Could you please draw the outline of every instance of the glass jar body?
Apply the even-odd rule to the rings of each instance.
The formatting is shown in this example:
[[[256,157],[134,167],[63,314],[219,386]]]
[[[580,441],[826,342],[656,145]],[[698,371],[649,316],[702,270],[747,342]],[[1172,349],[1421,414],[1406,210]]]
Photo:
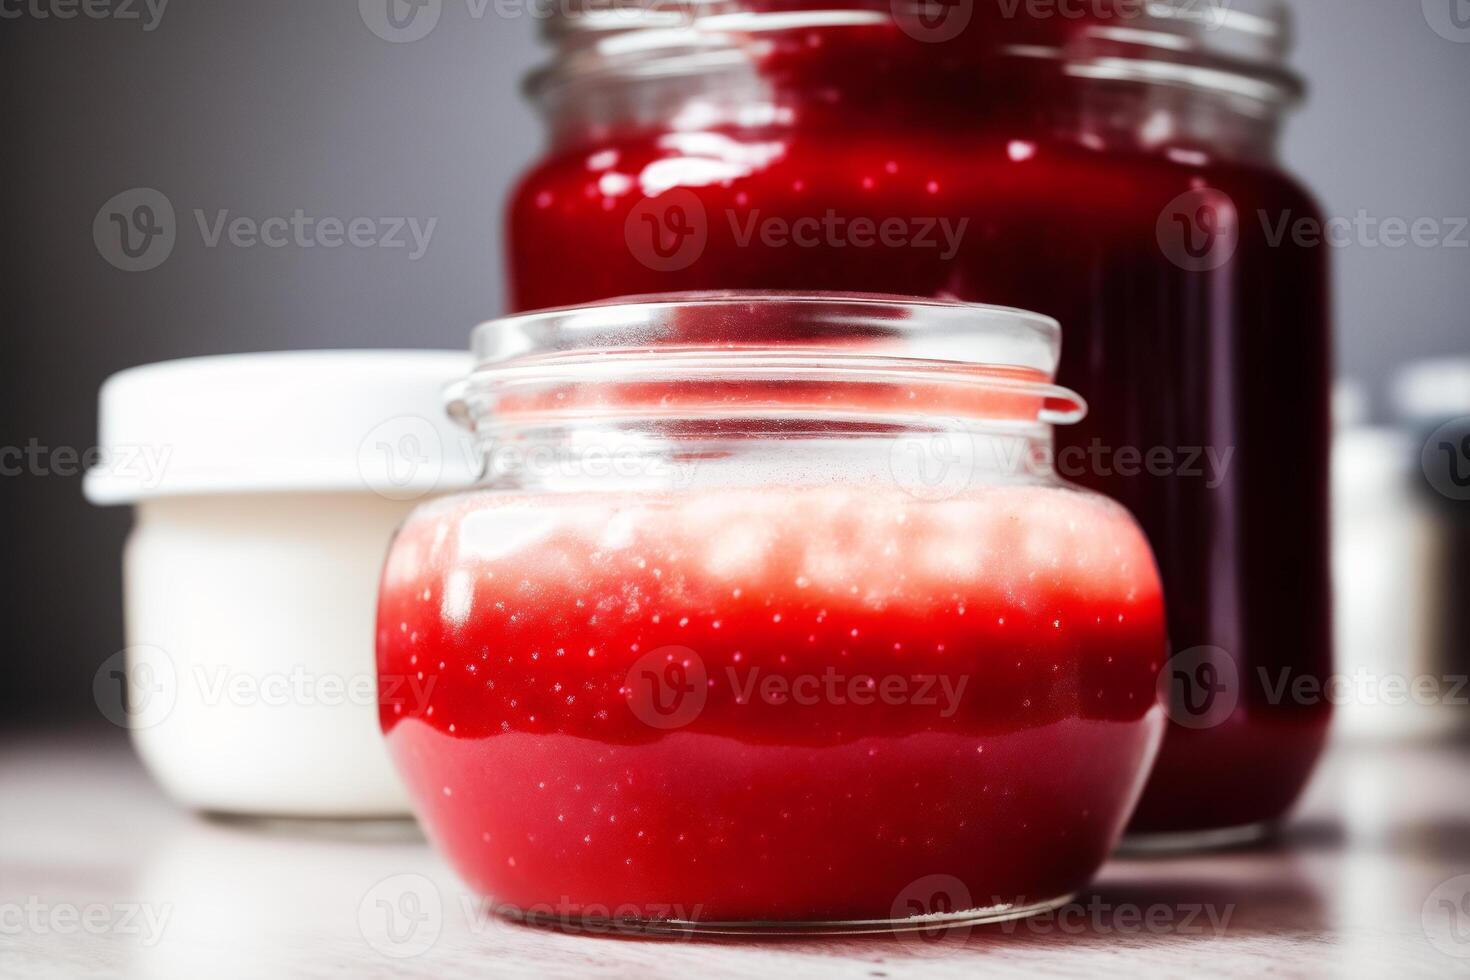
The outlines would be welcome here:
[[[949,99],[906,113],[904,98],[854,105],[840,96],[852,76],[837,73],[825,101],[804,90],[777,96],[762,125],[687,126],[688,110],[670,115],[665,126],[561,128],[555,150],[521,183],[510,209],[513,301],[522,310],[670,288],[859,289],[972,300],[1038,310],[1067,325],[1059,381],[1086,394],[1093,407],[1087,422],[1059,434],[1057,462],[1064,477],[1103,492],[1132,510],[1153,542],[1167,586],[1172,649],[1179,654],[1207,646],[1226,651],[1232,668],[1232,708],[1198,722],[1187,670],[1175,679],[1177,717],[1133,827],[1145,833],[1181,833],[1258,824],[1281,817],[1303,787],[1325,739],[1330,707],[1282,697],[1281,678],[1325,680],[1331,664],[1327,550],[1327,410],[1330,363],[1325,249],[1293,234],[1321,219],[1314,201],[1270,161],[1271,127],[1259,122],[1191,131],[1203,119],[1230,117],[1204,99],[1134,88],[1122,93],[1010,77],[1004,106]]]
[[[1154,681],[1165,654],[1162,597],[1147,542],[1122,507],[1052,480],[969,480],[939,492],[895,478],[889,462],[909,447],[890,437],[805,444],[805,470],[792,477],[793,453],[750,447],[697,463],[691,480],[659,488],[604,481],[550,491],[510,481],[423,506],[401,529],[386,564],[377,626],[382,726],[422,821],[465,879],[506,914],[567,925],[607,918],[638,926],[705,928],[780,925],[878,927],[930,912],[1003,919],[1063,901],[1090,879],[1121,833],[1164,729]],[[408,704],[389,688],[397,677],[411,677],[428,698]],[[947,905],[931,906],[940,875]]]

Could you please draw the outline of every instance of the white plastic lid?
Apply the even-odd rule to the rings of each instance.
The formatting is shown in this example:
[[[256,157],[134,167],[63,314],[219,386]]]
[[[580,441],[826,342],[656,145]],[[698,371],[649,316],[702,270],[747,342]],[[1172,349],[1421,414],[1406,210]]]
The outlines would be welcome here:
[[[1395,373],[1391,387],[1392,398],[1396,411],[1406,420],[1422,423],[1442,421],[1470,414],[1470,358],[1444,357],[1410,364]]]
[[[467,485],[479,469],[469,436],[449,420],[444,410],[443,388],[470,372],[471,356],[459,351],[368,350],[258,353],[181,359],[125,370],[107,379],[100,390],[99,458],[84,480],[85,497],[98,505],[125,503],[156,496],[291,491],[365,491],[401,501]]]

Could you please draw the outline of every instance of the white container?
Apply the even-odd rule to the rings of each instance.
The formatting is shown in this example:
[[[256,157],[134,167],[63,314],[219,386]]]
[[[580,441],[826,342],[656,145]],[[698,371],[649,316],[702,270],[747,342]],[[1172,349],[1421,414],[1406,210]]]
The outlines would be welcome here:
[[[84,490],[94,504],[133,503],[137,520],[124,554],[126,648],[98,671],[99,707],[130,728],[137,750],[156,779],[180,803],[199,810],[263,816],[366,817],[407,815],[409,807],[385,752],[378,722],[373,620],[382,558],[397,523],[424,495],[461,487],[473,478],[477,462],[466,438],[442,413],[442,388],[469,370],[468,356],[456,351],[360,351],[251,354],[181,360],[131,369],[109,378],[100,392],[100,462],[88,473]],[[103,695],[118,673],[127,677],[128,699],[120,710]]]
[[[1432,629],[1434,525],[1414,496],[1412,468],[1417,462],[1417,447],[1409,434],[1389,428],[1346,426],[1336,431],[1332,463],[1332,498],[1335,672],[1341,679],[1341,699],[1335,702],[1333,724],[1337,735],[1365,741],[1433,735],[1447,728],[1447,713],[1412,698],[1413,685],[1435,675]]]

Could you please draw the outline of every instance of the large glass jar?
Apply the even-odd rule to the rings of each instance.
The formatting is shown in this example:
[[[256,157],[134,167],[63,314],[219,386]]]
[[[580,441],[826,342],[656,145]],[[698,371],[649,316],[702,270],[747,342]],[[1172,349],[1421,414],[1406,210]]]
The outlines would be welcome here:
[[[1293,702],[1292,690],[1317,689],[1331,667],[1326,522],[1329,354],[1324,250],[1294,232],[1319,217],[1311,197],[1273,161],[1279,118],[1300,88],[1282,66],[1288,43],[1285,14],[1274,0],[1032,4],[746,3],[575,10],[551,22],[558,56],[531,88],[553,131],[549,154],[523,179],[509,210],[513,303],[525,310],[642,291],[722,288],[859,289],[980,301],[1037,310],[1061,320],[1069,332],[1058,380],[1088,394],[1090,418],[1060,435],[1063,474],[1125,503],[1150,535],[1166,582],[1174,659],[1161,682],[1171,693],[1173,726],[1132,829],[1172,843],[1248,838],[1282,815],[1302,789],[1326,736],[1327,701]]]
[[[478,328],[478,368],[454,396],[488,459],[482,486],[420,507],[396,536],[384,569],[377,629],[381,725],[422,823],[465,880],[505,915],[584,928],[597,924],[704,929],[800,926],[857,929],[1014,917],[1061,903],[1088,881],[1123,831],[1164,731],[1155,678],[1167,652],[1161,587],[1147,541],[1123,507],[1059,480],[1050,465],[1052,425],[1081,417],[1081,400],[1051,383],[1059,332],[1048,318],[992,307],[847,295],[692,294],[513,317]]]

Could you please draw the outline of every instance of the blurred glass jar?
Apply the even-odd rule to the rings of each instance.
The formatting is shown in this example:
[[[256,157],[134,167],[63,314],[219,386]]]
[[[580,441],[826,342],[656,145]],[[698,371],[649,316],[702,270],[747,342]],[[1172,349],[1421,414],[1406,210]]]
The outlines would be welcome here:
[[[94,681],[99,710],[129,731],[150,774],[181,804],[198,810],[255,816],[370,817],[407,815],[409,806],[377,732],[372,636],[377,574],[388,540],[415,501],[435,491],[467,485],[475,472],[473,450],[441,413],[441,389],[466,370],[463,353],[438,351],[324,351],[250,354],[187,359],[133,368],[108,378],[100,393],[100,461],[87,474],[85,490],[93,504],[133,504],[136,519],[124,552],[124,616],[128,648],[105,660]]]
[[[550,152],[525,176],[510,204],[511,287],[517,309],[548,307],[638,292],[723,288],[868,290],[955,298],[1037,310],[1068,325],[1058,380],[1089,395],[1089,419],[1058,435],[1063,475],[1123,502],[1141,521],[1156,549],[1169,596],[1175,721],[1133,827],[1169,844],[1255,836],[1284,813],[1302,788],[1324,742],[1330,707],[1278,695],[1278,679],[1321,685],[1332,666],[1327,513],[1330,366],[1325,249],[1308,234],[1322,222],[1313,198],[1276,165],[1278,125],[1301,88],[1284,66],[1290,38],[1285,8],[1274,0],[1095,4],[1079,17],[1032,5],[693,0],[676,5],[586,4],[548,22],[557,56],[529,87],[552,133]]]

